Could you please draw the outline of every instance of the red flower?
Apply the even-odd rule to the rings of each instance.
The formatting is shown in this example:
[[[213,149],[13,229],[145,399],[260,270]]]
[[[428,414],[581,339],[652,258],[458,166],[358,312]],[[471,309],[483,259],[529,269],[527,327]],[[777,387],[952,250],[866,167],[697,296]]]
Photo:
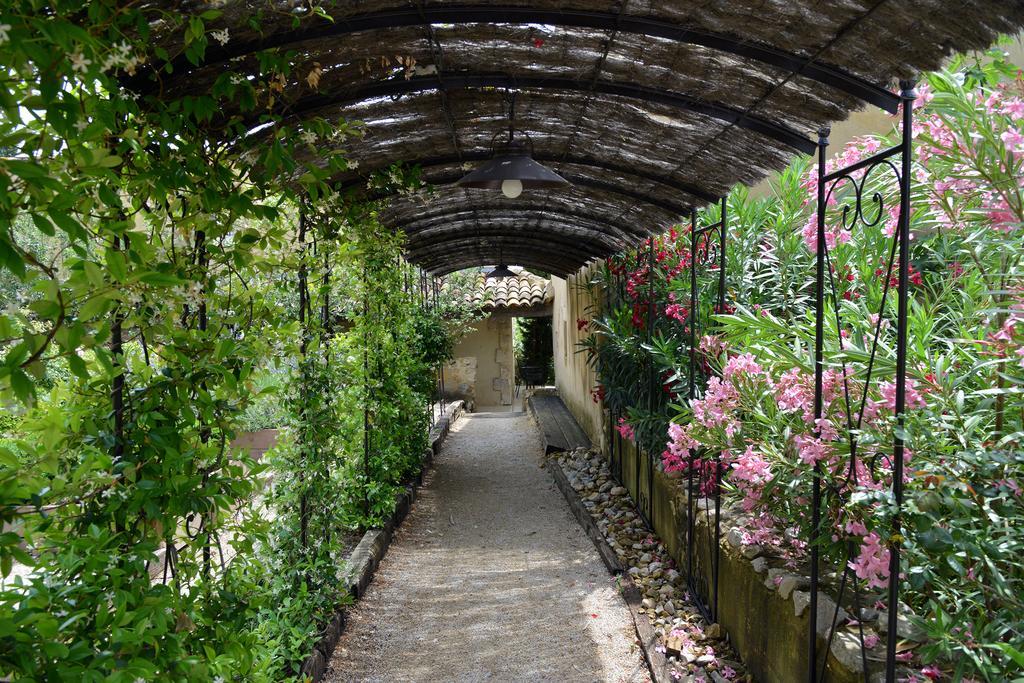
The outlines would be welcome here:
[[[585,329],[589,326],[589,321],[585,319],[579,318],[581,319],[577,319],[577,331],[581,331]]]
[[[536,37],[533,40],[533,45],[535,48],[539,48],[543,46],[544,45],[544,41],[542,38]]]

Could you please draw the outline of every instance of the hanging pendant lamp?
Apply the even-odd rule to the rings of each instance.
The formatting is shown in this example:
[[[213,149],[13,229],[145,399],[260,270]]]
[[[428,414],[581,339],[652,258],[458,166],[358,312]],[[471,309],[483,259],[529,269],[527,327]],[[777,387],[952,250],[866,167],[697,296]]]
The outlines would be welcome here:
[[[554,172],[532,159],[526,145],[514,139],[514,117],[515,93],[505,93],[509,103],[509,122],[508,139],[503,147],[493,152],[492,158],[467,174],[457,182],[458,186],[485,189],[500,189],[505,197],[513,199],[519,196],[526,189],[550,189],[567,186],[569,182]]]
[[[504,264],[500,264],[491,271],[485,275],[485,279],[504,279],[517,277],[516,273],[512,271]]]
[[[491,271],[485,274],[485,281],[488,279],[504,279],[512,277],[517,277],[517,274],[512,271],[503,263],[502,249],[499,243],[499,264]]]

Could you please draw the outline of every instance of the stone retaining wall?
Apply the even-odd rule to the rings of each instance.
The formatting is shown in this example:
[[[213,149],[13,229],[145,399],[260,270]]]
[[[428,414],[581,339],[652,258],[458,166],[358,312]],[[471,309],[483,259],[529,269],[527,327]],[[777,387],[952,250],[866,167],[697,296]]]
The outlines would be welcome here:
[[[792,575],[777,559],[761,557],[758,548],[741,546],[737,519],[727,510],[722,510],[719,567],[718,622],[726,631],[748,670],[757,681],[787,683],[806,679],[809,618],[809,583],[805,577]],[[632,444],[623,441],[616,435],[611,448],[614,459],[621,462],[622,482],[638,505],[649,510],[651,525],[680,567],[686,567],[688,499],[684,479],[664,473],[645,456],[640,457]],[[841,626],[829,650],[828,679],[830,683],[853,683],[864,680],[859,641],[841,627],[847,622],[843,611],[837,622]],[[709,516],[702,508],[695,516],[695,544],[694,561],[698,575],[711,576],[714,541],[714,505]],[[826,630],[832,621],[836,603],[819,593],[819,652],[824,650]],[[869,660],[870,680],[876,681],[878,661]],[[613,459],[606,451],[604,457]]]

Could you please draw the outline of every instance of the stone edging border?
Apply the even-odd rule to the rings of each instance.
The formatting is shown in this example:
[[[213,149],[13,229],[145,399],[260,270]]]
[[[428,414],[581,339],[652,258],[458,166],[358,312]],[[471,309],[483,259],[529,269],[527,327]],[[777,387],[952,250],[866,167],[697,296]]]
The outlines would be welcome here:
[[[438,452],[451,427],[463,413],[464,404],[461,400],[450,403],[441,417],[431,430],[429,437],[430,445],[421,455],[421,468],[414,478],[397,497],[395,510],[382,528],[367,530],[360,541],[346,559],[348,591],[356,601],[363,596],[393,539],[395,529],[402,523],[411,509],[426,472],[433,464],[433,458]],[[303,662],[299,674],[307,680],[317,683],[323,679],[334,650],[344,630],[346,622],[346,609],[337,612],[327,625],[312,652]]]
[[[571,486],[558,461],[554,457],[546,459],[545,466],[552,474],[557,486],[562,493],[572,513],[593,543],[610,574],[617,577],[621,593],[630,611],[638,639],[647,665],[654,683],[673,683],[665,654],[655,649],[659,642],[649,619],[638,610],[642,607],[642,595],[630,576],[625,571],[615,552],[607,542],[590,513],[583,505],[582,500]]]

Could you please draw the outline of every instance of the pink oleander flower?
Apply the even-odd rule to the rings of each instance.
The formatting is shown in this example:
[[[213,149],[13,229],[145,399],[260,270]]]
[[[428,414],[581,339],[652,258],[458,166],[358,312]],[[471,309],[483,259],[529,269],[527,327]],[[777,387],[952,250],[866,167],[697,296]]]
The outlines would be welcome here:
[[[880,639],[878,635],[874,633],[869,633],[864,636],[864,647],[868,649],[874,648],[878,643]]]
[[[797,447],[800,460],[806,465],[813,466],[819,462],[826,461],[832,453],[831,447],[817,438],[799,435],[794,438],[794,442]]]
[[[844,529],[846,532],[857,536],[864,536],[868,535],[868,530],[862,522],[854,520],[850,520],[845,524]]]
[[[1012,120],[1017,121],[1024,119],[1024,99],[1014,97],[1004,101],[1000,111]]]
[[[723,382],[720,378],[714,377],[709,380],[706,390],[704,399],[691,401],[694,420],[703,426],[708,428],[723,427],[727,437],[731,438],[739,428],[739,424],[732,412],[739,404],[739,395],[734,386],[729,382]]]
[[[678,321],[684,324],[687,320],[689,311],[684,305],[672,303],[665,308],[665,315]]]
[[[723,369],[723,374],[726,379],[732,379],[738,375],[760,375],[764,372],[751,353],[744,353],[729,358]]]
[[[668,429],[669,440],[666,445],[666,449],[661,456],[666,472],[685,471],[689,465],[690,451],[700,445],[692,436],[690,432],[690,425],[684,426],[670,422]]]
[[[635,430],[625,419],[620,417],[616,429],[621,437],[631,441],[635,441]]]
[[[873,532],[863,538],[858,557],[853,561],[849,563],[850,568],[854,570],[857,577],[868,582],[868,588],[886,588],[889,575],[889,568],[890,552],[882,543],[877,533]]]
[[[752,485],[757,487],[761,487],[772,480],[774,476],[771,472],[770,463],[754,450],[753,446],[748,446],[744,453],[732,464],[733,471],[732,478]]]
[[[920,673],[928,679],[933,681],[936,680],[940,680],[943,676],[942,671],[933,665],[929,665],[921,669]]]
[[[925,407],[926,403],[921,394],[917,391],[915,382],[908,378],[905,382],[905,406],[907,410]],[[887,381],[880,384],[879,389],[882,396],[882,400],[875,403],[877,407],[884,407],[893,412],[896,406],[896,383]]]
[[[721,352],[725,350],[726,346],[725,342],[718,336],[713,335],[703,335],[699,344],[700,351],[711,356],[718,356]]]
[[[778,407],[784,412],[801,411],[805,421],[809,423],[814,420],[814,377],[805,374],[800,368],[793,368],[782,375],[776,383],[775,388],[775,396]]]
[[[732,680],[736,678],[737,673],[734,669],[727,665],[726,664],[719,672],[722,677],[728,680]]]
[[[848,243],[852,237],[850,232],[839,225],[830,226],[826,224],[824,237],[826,246],[829,251],[834,250],[837,245]],[[816,214],[812,214],[802,229],[801,233],[806,247],[811,253],[816,253],[817,249],[817,218]]]
[[[1010,129],[1001,133],[1000,138],[1007,147],[1012,151],[1017,152],[1024,146],[1024,135],[1018,130]]]
[[[819,438],[823,441],[827,442],[831,441],[835,441],[839,439],[839,434],[837,429],[833,423],[827,418],[820,418],[814,422],[819,432]]]

